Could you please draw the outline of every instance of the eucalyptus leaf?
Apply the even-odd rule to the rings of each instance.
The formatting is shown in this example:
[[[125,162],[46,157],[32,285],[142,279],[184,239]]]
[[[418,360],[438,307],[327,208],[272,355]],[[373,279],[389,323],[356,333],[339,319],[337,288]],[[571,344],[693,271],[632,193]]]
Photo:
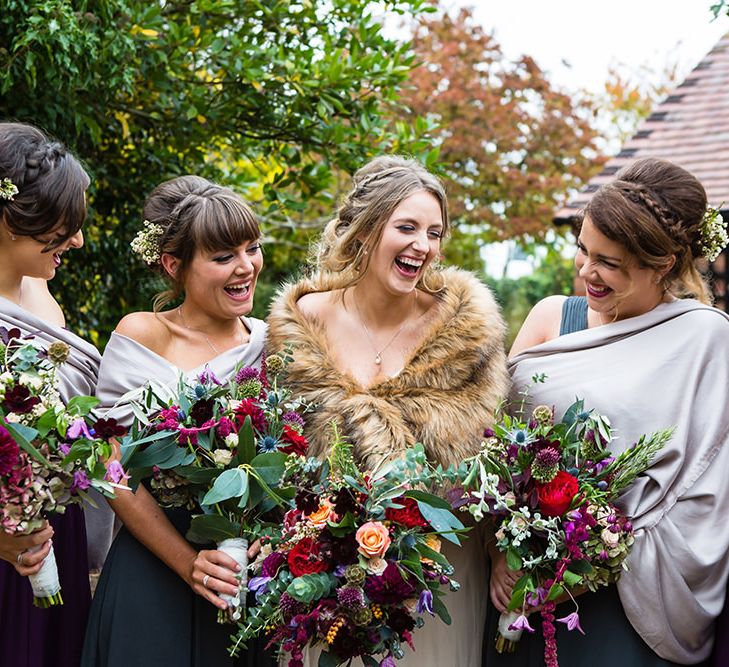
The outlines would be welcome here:
[[[206,505],[211,505],[232,498],[237,498],[248,491],[248,472],[240,468],[234,468],[222,472],[215,481],[212,488],[208,491],[200,503]]]

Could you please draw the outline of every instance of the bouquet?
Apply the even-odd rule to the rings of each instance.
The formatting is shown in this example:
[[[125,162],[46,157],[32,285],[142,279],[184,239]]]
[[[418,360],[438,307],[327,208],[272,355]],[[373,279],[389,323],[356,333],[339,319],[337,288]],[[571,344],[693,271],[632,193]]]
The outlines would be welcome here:
[[[464,526],[453,514],[449,503],[424,489],[458,479],[456,471],[435,469],[428,465],[421,444],[406,452],[404,459],[381,467],[367,475],[354,462],[351,446],[339,438],[335,428],[332,452],[327,462],[301,459],[289,461],[285,476],[298,488],[293,507],[285,515],[283,528],[263,549],[254,565],[255,576],[248,586],[256,592],[257,602],[239,628],[230,651],[233,656],[251,638],[265,631],[271,646],[277,646],[282,657],[289,653],[289,667],[301,667],[305,647],[318,646],[324,649],[318,664],[336,666],[360,656],[367,666],[395,667],[395,659],[403,656],[403,642],[413,647],[413,630],[423,624],[423,615],[437,615],[448,624],[451,620],[441,599],[444,588],[458,589],[451,566],[440,552],[441,538],[457,543]],[[375,655],[384,656],[379,663]]]
[[[110,497],[126,475],[118,461],[104,466],[113,449],[109,439],[123,432],[113,419],[92,419],[91,410],[99,403],[95,397],[74,395],[65,406],[58,392],[57,370],[68,358],[71,349],[65,342],[55,341],[45,349],[36,345],[30,336],[22,337],[20,330],[0,328],[0,528],[11,534],[28,534],[42,528],[48,514],[62,514],[69,504],[85,502],[92,503],[86,492],[91,487]],[[38,573],[29,577],[36,606],[45,607],[63,604],[55,556],[52,548]]]
[[[632,524],[615,503],[620,493],[649,465],[656,454],[671,437],[673,429],[660,431],[648,437],[643,436],[632,447],[615,457],[607,449],[614,436],[608,419],[592,410],[585,410],[583,402],[578,400],[566,412],[561,421],[555,423],[552,409],[547,406],[536,406],[527,424],[507,415],[492,429],[487,429],[482,450],[472,461],[464,485],[468,492],[469,510],[478,519],[488,516],[493,521],[497,548],[505,553],[508,569],[524,573],[514,586],[508,613],[500,617],[497,644],[499,652],[514,650],[523,629],[533,632],[527,616],[530,611],[540,610],[545,641],[545,665],[557,666],[554,618],[555,600],[569,595],[575,605],[575,611],[557,621],[581,632],[577,605],[571,592],[578,588],[596,589],[617,581],[627,567],[625,561],[633,541]]]
[[[227,610],[219,614],[219,622],[237,621],[244,610],[248,560],[248,537],[258,533],[266,513],[293,498],[293,491],[280,484],[288,457],[302,457],[309,447],[303,432],[305,406],[277,384],[276,379],[286,361],[277,355],[267,359],[267,372],[248,367],[239,368],[228,382],[221,382],[208,368],[191,381],[181,380],[172,396],[163,397],[153,386],[147,387],[141,400],[132,406],[136,417],[129,434],[122,442],[123,460],[135,485],[148,478],[151,491],[162,507],[184,507],[194,514],[186,538],[202,545],[214,542],[240,565],[240,586],[237,596],[220,595],[228,604]]]

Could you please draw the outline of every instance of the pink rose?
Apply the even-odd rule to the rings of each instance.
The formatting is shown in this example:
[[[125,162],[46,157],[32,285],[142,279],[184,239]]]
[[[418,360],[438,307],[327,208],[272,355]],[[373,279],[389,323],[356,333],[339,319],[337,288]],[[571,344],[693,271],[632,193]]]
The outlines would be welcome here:
[[[391,543],[388,528],[380,521],[364,523],[357,531],[355,536],[359,545],[358,550],[361,554],[367,558],[378,557],[383,558]]]

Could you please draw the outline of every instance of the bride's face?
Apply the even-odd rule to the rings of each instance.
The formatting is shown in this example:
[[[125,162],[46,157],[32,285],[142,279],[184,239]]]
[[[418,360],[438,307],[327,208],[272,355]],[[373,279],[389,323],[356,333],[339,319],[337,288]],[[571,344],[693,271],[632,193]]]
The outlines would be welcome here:
[[[27,236],[13,235],[4,223],[2,233],[4,237],[2,244],[5,256],[3,264],[8,268],[20,275],[47,280],[51,280],[55,275],[62,262],[62,255],[70,249],[80,248],[84,245],[83,234],[80,230],[56,247],[44,252],[45,248],[57,238],[63,235],[64,229],[60,226],[45,235],[37,239]]]
[[[187,271],[184,285],[186,300],[194,302],[197,307],[217,317],[224,318],[235,318],[249,314],[253,306],[253,299],[257,278],[263,265],[263,258],[259,239],[246,242],[235,248],[211,252],[197,250]]]
[[[394,210],[385,224],[379,240],[372,251],[370,259],[364,279],[374,280],[384,289],[393,294],[399,294],[412,292],[430,264],[439,255],[443,228],[442,214],[439,202],[434,195],[424,190],[415,193],[401,202]]]

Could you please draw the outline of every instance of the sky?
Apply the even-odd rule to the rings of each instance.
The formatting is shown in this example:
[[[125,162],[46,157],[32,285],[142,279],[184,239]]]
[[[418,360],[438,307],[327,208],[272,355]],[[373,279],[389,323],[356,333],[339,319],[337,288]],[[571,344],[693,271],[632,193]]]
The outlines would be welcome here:
[[[666,71],[666,67],[675,65],[682,79],[729,29],[729,17],[723,15],[712,21],[711,0],[477,0],[470,2],[463,0],[443,0],[444,7],[471,6],[474,10],[474,16],[488,33],[492,33],[508,58],[516,59],[523,54],[533,57],[541,68],[548,72],[551,83],[569,90],[585,88],[598,93],[607,79],[610,66],[615,66],[635,81],[647,75],[646,70],[659,74]]]

